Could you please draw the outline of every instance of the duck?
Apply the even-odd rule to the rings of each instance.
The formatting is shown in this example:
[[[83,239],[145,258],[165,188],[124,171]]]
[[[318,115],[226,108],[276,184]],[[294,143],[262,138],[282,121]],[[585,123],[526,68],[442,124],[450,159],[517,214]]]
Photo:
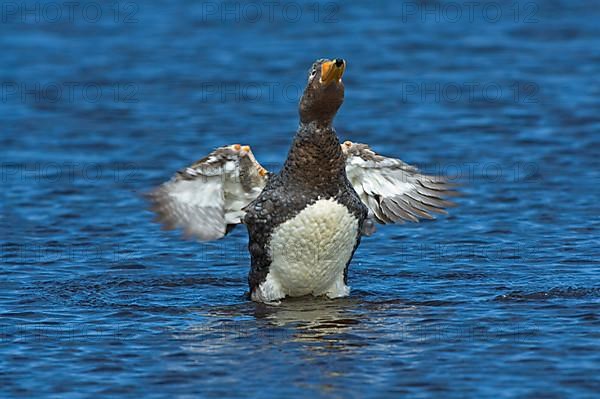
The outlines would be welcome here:
[[[340,140],[332,124],[344,100],[344,84],[342,80],[347,64],[343,58],[316,60],[309,70],[306,86],[298,106],[300,123],[282,168],[279,172],[269,172],[257,160],[249,145],[233,144],[217,148],[207,156],[179,171],[169,180],[150,192],[149,197],[157,221],[166,229],[181,229],[186,237],[203,241],[220,240],[240,224],[246,225],[249,239],[250,269],[248,276],[249,299],[256,302],[277,304],[286,297],[316,296],[332,299],[346,297],[351,293],[348,283],[348,268],[362,237],[375,234],[377,224],[398,224],[436,218],[435,214],[447,214],[447,208],[456,205],[448,198],[457,195],[456,186],[444,177],[425,174],[402,160],[379,155],[366,144]]]

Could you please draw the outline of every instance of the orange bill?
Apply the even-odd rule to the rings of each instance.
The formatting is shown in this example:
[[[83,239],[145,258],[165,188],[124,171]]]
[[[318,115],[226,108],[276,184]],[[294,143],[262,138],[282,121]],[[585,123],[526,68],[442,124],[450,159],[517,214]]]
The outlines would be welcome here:
[[[337,82],[341,81],[342,76],[345,70],[346,64],[345,62],[342,62],[340,66],[335,60],[333,61],[327,61],[322,64],[321,69],[321,77],[320,82],[325,85],[328,85],[333,82]]]

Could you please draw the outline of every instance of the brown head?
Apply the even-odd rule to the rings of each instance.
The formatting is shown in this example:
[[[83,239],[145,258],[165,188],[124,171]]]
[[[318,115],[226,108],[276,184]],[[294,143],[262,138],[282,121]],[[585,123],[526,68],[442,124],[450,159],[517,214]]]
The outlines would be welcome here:
[[[344,86],[342,80],[342,76],[346,67],[346,62],[342,59],[337,59],[332,60],[320,59],[314,63],[309,72],[308,81],[299,105],[299,110],[301,122],[307,124],[312,122],[316,122],[320,125],[329,125],[332,121],[343,102],[344,96]]]

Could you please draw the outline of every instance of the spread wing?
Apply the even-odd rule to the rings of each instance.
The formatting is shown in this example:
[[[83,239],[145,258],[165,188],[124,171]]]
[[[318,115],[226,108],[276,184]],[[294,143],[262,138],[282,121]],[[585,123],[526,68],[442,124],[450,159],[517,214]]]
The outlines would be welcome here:
[[[188,237],[192,236],[202,241],[215,240],[223,237],[236,225],[242,222],[245,212],[243,208],[260,194],[268,179],[268,173],[255,159],[249,147],[236,144],[218,148],[206,157],[179,171],[167,182],[161,185],[148,195],[152,205],[151,209],[156,213],[156,220],[162,223],[165,229],[182,228]]]
[[[456,196],[455,185],[449,183],[442,177],[428,175],[420,173],[418,169],[405,163],[399,159],[389,158],[379,155],[370,149],[368,145],[347,141],[342,144],[342,149],[346,157],[346,172],[351,183],[363,202],[369,209],[370,216],[380,223],[403,223],[407,221],[417,222],[421,219],[435,219],[434,214],[446,214],[445,208],[455,205],[444,198],[451,196]]]

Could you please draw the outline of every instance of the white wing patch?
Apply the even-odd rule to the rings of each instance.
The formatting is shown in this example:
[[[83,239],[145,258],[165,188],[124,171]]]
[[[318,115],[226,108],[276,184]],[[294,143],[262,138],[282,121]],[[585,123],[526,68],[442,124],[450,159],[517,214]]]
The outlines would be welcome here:
[[[369,208],[370,216],[381,223],[402,223],[406,221],[417,222],[421,219],[435,219],[432,214],[439,213],[446,214],[445,208],[455,205],[444,198],[457,195],[452,184],[446,182],[443,177],[421,174],[418,169],[409,165],[398,159],[388,158],[377,154],[365,144],[355,143],[347,141],[342,144],[342,149],[346,158],[346,173],[355,190],[365,205]]]
[[[245,214],[243,208],[258,196],[264,187],[268,178],[266,170],[259,165],[248,146],[233,145],[218,148],[205,158],[180,171],[169,181],[161,185],[149,195],[153,209],[157,215],[157,219],[167,229],[182,228],[187,236],[193,236],[203,241],[218,239],[226,235],[228,226],[241,223]]]

